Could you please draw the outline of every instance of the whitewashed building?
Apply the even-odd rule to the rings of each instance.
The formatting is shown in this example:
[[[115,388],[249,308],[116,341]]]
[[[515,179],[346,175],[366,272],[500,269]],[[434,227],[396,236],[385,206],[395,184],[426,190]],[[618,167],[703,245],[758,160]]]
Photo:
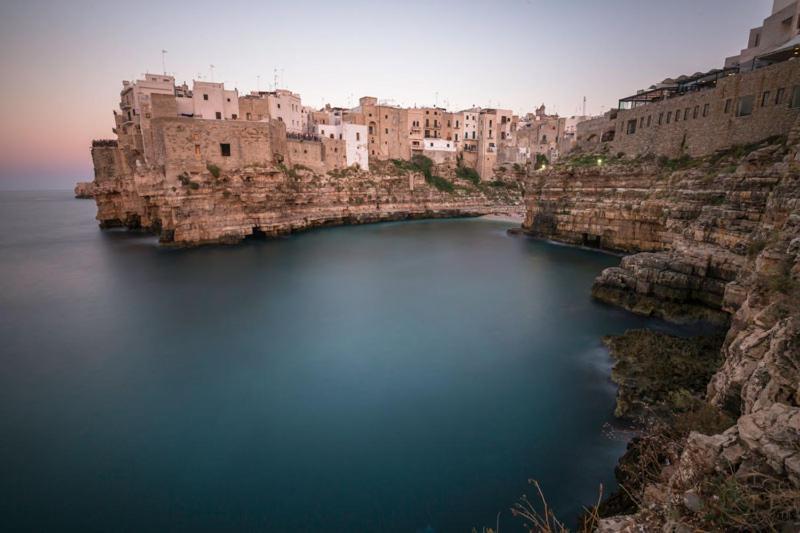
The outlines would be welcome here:
[[[347,166],[356,165],[363,170],[369,170],[368,129],[366,125],[347,123],[341,123],[337,124],[317,124],[317,134],[322,137],[333,139],[345,140],[346,162]]]

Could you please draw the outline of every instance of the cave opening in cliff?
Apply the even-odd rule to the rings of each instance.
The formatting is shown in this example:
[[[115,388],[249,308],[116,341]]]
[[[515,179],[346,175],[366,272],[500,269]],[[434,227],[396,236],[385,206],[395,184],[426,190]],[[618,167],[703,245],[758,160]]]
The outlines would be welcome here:
[[[248,240],[266,240],[268,236],[263,230],[256,226],[255,225],[252,229],[250,234],[245,237]]]
[[[584,246],[596,248],[601,248],[601,236],[597,235],[587,234],[589,233],[582,233],[582,242]]]

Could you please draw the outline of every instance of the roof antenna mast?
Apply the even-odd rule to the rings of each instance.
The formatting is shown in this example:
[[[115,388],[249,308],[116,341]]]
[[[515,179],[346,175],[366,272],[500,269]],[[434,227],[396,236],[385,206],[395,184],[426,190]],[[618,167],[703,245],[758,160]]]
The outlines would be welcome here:
[[[162,68],[163,74],[166,75],[167,73],[165,65],[165,57],[167,53],[167,50],[163,49],[161,50]]]

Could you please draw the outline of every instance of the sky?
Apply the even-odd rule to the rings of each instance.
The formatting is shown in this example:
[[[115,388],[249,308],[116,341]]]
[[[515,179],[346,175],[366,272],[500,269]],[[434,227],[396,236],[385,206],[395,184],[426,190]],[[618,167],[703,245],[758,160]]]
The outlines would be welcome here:
[[[76,181],[92,179],[90,147],[93,138],[112,138],[113,110],[117,108],[122,80],[139,79],[144,72],[162,72],[162,49],[166,49],[166,70],[180,82],[201,78],[219,80],[244,92],[272,89],[276,69],[279,87],[300,93],[304,105],[357,105],[359,96],[370,95],[402,106],[439,104],[455,111],[476,105],[509,108],[522,115],[544,102],[548,111],[566,115],[579,114],[585,95],[589,114],[599,114],[616,105],[618,99],[666,78],[722,66],[725,56],[735,55],[745,46],[749,28],[758,26],[769,13],[773,0],[355,0],[165,1],[1,0],[0,13],[0,189],[71,189]]]

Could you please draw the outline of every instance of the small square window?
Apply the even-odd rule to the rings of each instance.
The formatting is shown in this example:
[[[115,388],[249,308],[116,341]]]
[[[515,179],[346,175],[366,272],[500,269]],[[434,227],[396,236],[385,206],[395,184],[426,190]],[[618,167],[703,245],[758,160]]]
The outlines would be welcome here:
[[[231,155],[231,145],[228,143],[220,143],[220,152],[223,157],[230,157]]]
[[[217,112],[215,113],[216,119],[222,119],[222,114],[221,112]]]
[[[203,98],[206,102],[209,99],[208,94],[203,94]]]
[[[793,86],[792,91],[791,100],[789,106],[791,108],[796,108],[800,107],[800,86]]]
[[[779,105],[783,103],[784,100],[785,90],[784,88],[780,88],[776,90],[775,105]]]
[[[748,116],[752,114],[754,105],[754,96],[750,95],[741,97],[737,100],[736,115],[738,117]]]

